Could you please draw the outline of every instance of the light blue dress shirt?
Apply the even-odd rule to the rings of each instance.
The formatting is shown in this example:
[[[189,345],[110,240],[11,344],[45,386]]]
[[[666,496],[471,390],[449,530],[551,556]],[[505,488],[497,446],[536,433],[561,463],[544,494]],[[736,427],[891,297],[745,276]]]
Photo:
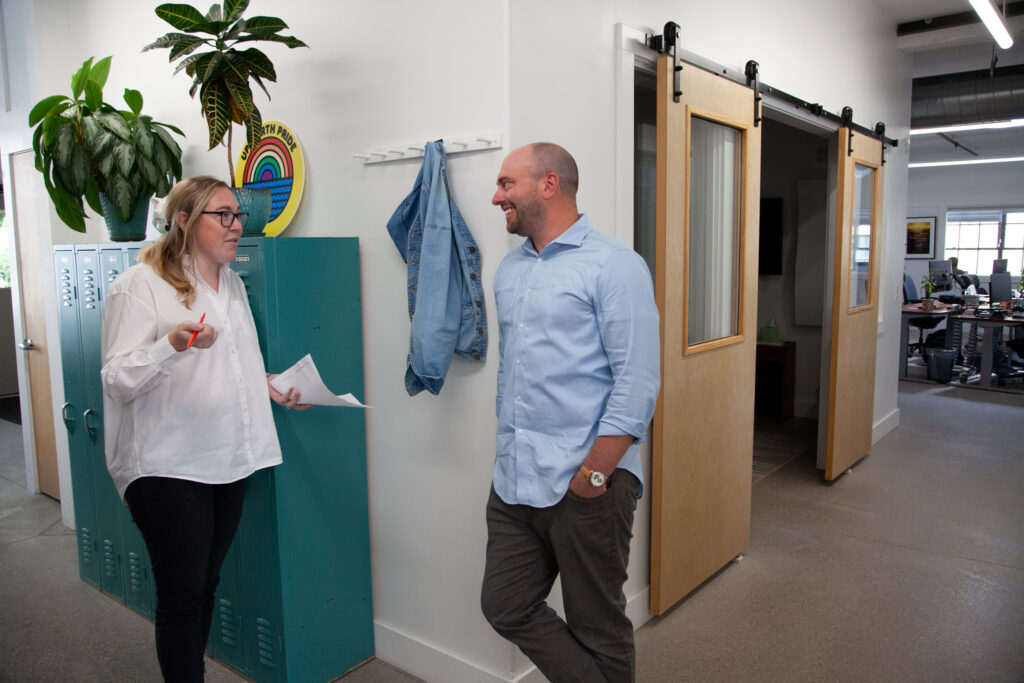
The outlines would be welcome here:
[[[659,320],[650,273],[643,259],[626,244],[595,231],[582,213],[576,223],[537,254],[530,239],[503,259],[495,276],[494,285],[500,336],[497,400],[497,455],[494,476],[495,492],[507,503],[549,508],[564,497],[571,479],[599,435],[633,435],[637,439],[618,465],[643,480],[637,442],[644,440],[660,387]]]

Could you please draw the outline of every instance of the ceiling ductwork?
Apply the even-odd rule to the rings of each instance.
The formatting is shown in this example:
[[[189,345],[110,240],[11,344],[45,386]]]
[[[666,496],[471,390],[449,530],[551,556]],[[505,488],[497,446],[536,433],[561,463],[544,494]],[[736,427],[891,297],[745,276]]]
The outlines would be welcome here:
[[[1024,64],[998,68],[918,78],[913,79],[911,129],[917,129],[953,125],[1003,121],[1024,117]]]

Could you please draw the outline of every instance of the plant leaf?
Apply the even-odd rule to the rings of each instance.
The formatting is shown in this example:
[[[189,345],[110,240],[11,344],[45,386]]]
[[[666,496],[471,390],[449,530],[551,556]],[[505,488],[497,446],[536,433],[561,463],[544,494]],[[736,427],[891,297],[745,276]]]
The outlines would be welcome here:
[[[112,152],[104,155],[97,160],[96,164],[101,176],[104,180],[103,187],[100,188],[100,191],[105,191],[106,179],[112,175],[114,168],[114,157]]]
[[[237,53],[243,57],[249,72],[261,78],[274,82],[276,81],[276,71],[270,59],[260,50],[256,48],[249,48],[245,50]]]
[[[58,173],[67,190],[72,194],[77,196],[83,194],[89,179],[91,167],[88,156],[83,148],[77,145],[71,146],[69,162],[62,167],[57,168]]]
[[[215,81],[208,84],[200,94],[203,113],[207,120],[209,132],[209,149],[211,150],[219,144],[230,126],[230,96],[222,82]]]
[[[28,125],[33,127],[46,116],[51,114],[51,110],[56,110],[56,106],[61,103],[66,104],[61,110],[53,111],[51,115],[56,115],[65,109],[70,106],[71,99],[64,95],[53,95],[40,100],[32,109],[29,114]]]
[[[160,174],[153,162],[145,158],[139,158],[139,166],[141,169],[143,177],[144,176],[149,187],[154,188],[159,184],[160,178]]]
[[[80,200],[70,194],[65,190],[50,182],[49,178],[44,175],[44,182],[58,215],[65,224],[75,231],[82,233],[86,232],[84,220],[85,213]]]
[[[44,149],[42,143],[42,126],[38,126],[33,133],[33,140],[32,144],[34,152],[34,163],[36,170],[41,173],[45,173],[44,168],[45,168],[43,159],[44,155]]]
[[[263,91],[270,100],[270,94],[266,87],[263,83],[259,76],[255,74],[251,74],[251,77]]]
[[[124,100],[135,116],[138,116],[141,111],[143,104],[143,97],[139,91],[137,90],[126,88],[124,92]]]
[[[93,57],[89,57],[82,65],[72,76],[72,96],[74,100],[78,100],[84,90],[85,85],[88,80]]]
[[[254,107],[245,121],[246,133],[246,142],[249,150],[255,150],[259,143],[262,137],[262,119],[259,111]]]
[[[289,27],[281,18],[265,16],[256,16],[246,19],[245,28],[249,33],[276,33]]]
[[[108,130],[124,141],[129,141],[131,134],[131,130],[128,124],[122,115],[116,111],[107,111],[94,115],[101,125]]]
[[[85,98],[86,106],[91,110],[97,110],[103,105],[102,96],[102,89],[94,80],[88,80],[85,85]]]
[[[152,129],[154,134],[167,149],[171,154],[180,159],[181,155],[181,150],[176,142],[164,128],[162,124],[154,122]]]
[[[203,39],[191,36],[186,39],[182,39],[174,43],[169,56],[169,61],[173,61],[178,58],[189,54],[208,42]]]
[[[233,50],[229,50],[224,54],[223,67],[225,74],[225,80],[237,80],[243,82],[248,81],[249,70],[247,61],[244,55]]]
[[[107,196],[114,205],[117,212],[122,220],[128,221],[134,208],[134,196],[130,182],[119,174],[115,173],[110,177],[106,191]]]
[[[260,41],[276,42],[286,44],[289,48],[304,47],[309,47],[303,41],[291,36],[283,36],[272,33],[262,33],[240,38],[237,43]]]
[[[88,80],[96,83],[100,90],[105,86],[109,74],[112,56],[108,56],[101,59],[92,66],[89,72]]]
[[[194,74],[194,64],[199,60],[211,54],[212,53],[200,53],[198,54],[193,54],[179,62],[172,75],[175,75],[184,69],[190,75]],[[193,70],[189,71],[191,67]]]
[[[180,136],[184,137],[183,131],[174,125],[156,121],[152,121],[153,126],[159,126],[167,129],[175,133]],[[155,127],[153,131],[157,130]]]
[[[99,189],[96,181],[91,175],[84,194],[87,203],[97,214],[102,216],[102,207],[99,200]]]
[[[248,117],[256,108],[252,98],[252,92],[245,80],[226,79],[225,85],[231,97],[233,104],[242,116],[233,118],[236,122],[241,123],[243,119]]]
[[[75,146],[73,125],[68,121],[57,130],[54,139],[52,152],[54,163],[58,169],[63,169],[69,166],[71,162],[72,150]]]
[[[203,38],[186,33],[176,32],[170,32],[161,37],[149,44],[143,47],[141,51],[171,47],[178,42],[186,39],[191,40],[206,41]]]
[[[40,127],[43,132],[42,139],[43,147],[48,149],[52,155],[52,147],[54,143],[54,139],[61,127],[66,124],[70,123],[71,119],[61,116],[57,117],[49,117],[44,119]]]
[[[135,163],[137,154],[133,144],[129,142],[116,142],[110,151],[114,159],[118,172],[126,178],[130,176],[133,167]]]
[[[224,19],[229,22],[234,21],[240,17],[248,7],[249,0],[224,0],[224,5],[223,3],[225,14]]]
[[[202,32],[210,33],[206,19],[200,11],[188,4],[178,3],[169,3],[158,6],[155,10],[156,15],[180,31]]]
[[[132,136],[136,149],[144,159],[152,159],[155,140],[152,132],[145,122],[139,120],[132,130]]]

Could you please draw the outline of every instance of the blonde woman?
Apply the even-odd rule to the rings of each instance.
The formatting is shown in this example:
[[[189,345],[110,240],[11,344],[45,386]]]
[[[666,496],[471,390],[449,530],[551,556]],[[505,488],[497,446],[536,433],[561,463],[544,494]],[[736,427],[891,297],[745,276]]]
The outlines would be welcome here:
[[[142,249],[139,263],[112,283],[104,307],[102,331],[104,410],[107,467],[147,545],[157,591],[155,628],[157,655],[165,682],[203,681],[204,651],[210,629],[220,569],[241,517],[246,477],[259,469],[282,463],[269,400],[291,409],[305,409],[298,392],[279,393],[269,385],[245,288],[238,275],[230,269],[247,215],[241,212],[229,186],[213,177],[199,176],[180,181],[166,199],[167,233],[157,242]]]

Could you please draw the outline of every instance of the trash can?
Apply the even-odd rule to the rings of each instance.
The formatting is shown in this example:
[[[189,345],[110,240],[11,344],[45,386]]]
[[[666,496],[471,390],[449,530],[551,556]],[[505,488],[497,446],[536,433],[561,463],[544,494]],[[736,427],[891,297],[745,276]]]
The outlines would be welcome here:
[[[936,382],[944,384],[951,382],[957,352],[956,349],[934,348],[926,348],[927,358],[927,378]]]

